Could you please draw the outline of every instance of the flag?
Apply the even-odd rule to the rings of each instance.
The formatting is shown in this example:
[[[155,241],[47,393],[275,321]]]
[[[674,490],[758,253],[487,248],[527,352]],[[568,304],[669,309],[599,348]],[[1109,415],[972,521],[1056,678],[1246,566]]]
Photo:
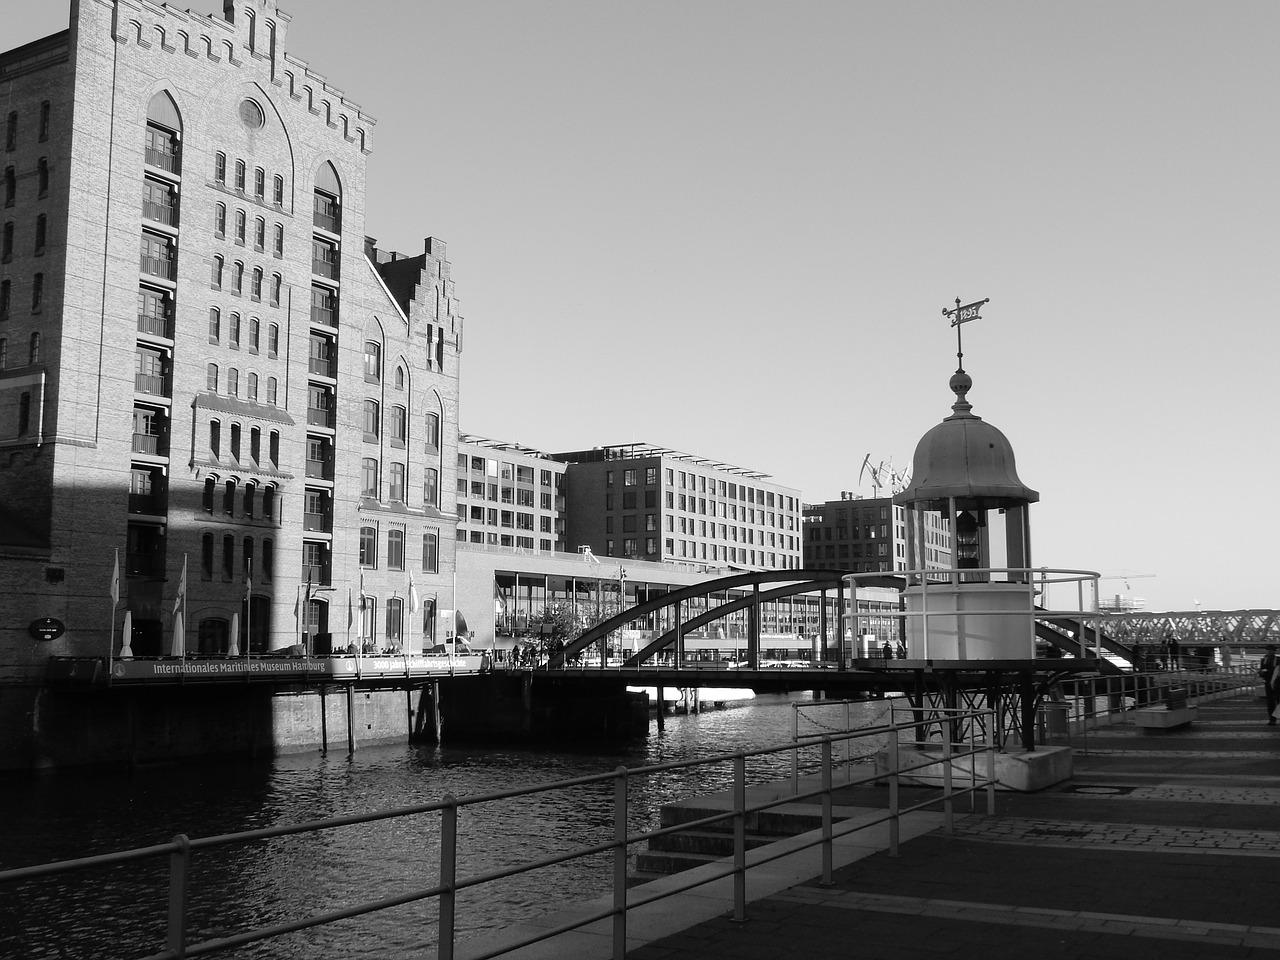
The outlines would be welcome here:
[[[360,575],[359,598],[359,604],[362,611],[366,605],[366,599],[364,584],[364,576],[362,571]]]
[[[187,589],[187,557],[184,553],[184,560],[182,569],[174,602],[173,613],[176,615],[184,600]]]
[[[410,570],[409,579],[409,588],[408,595],[410,611],[412,614],[416,614],[419,608],[419,596],[413,581],[412,573]]]
[[[118,556],[118,547],[114,552],[114,559],[110,590],[110,595],[113,601],[113,605],[118,604],[120,595],[120,580]]]
[[[293,615],[295,619],[295,627],[297,628],[300,623],[300,585],[295,592],[295,604],[293,610]]]
[[[348,614],[347,627],[349,632],[353,622],[353,607],[352,594],[349,587],[348,604]]]
[[[249,565],[246,570],[245,584],[246,592],[246,602],[250,602],[251,600],[253,585],[251,567],[251,560]]]

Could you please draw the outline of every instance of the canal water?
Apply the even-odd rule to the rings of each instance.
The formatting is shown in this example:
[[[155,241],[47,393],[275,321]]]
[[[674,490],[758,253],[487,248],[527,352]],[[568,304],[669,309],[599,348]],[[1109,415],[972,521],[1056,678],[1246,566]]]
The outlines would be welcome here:
[[[103,853],[168,841],[176,834],[203,837],[435,801],[450,793],[460,798],[631,767],[700,758],[784,743],[791,739],[794,696],[765,696],[746,706],[666,718],[666,729],[634,744],[612,748],[584,744],[581,750],[401,745],[281,757],[261,763],[214,761],[126,772],[63,772],[0,781],[0,869]],[[432,886],[439,875],[439,814],[432,813],[195,853],[189,884],[189,942]],[[0,958],[67,960],[142,957],[163,949],[167,901],[167,857],[0,888]],[[463,808],[459,824],[459,879],[612,838],[612,785],[605,783]],[[421,956],[436,939],[436,906],[425,900],[219,954],[239,958],[404,958]],[[603,855],[466,890],[458,895],[458,941],[597,896],[610,887],[611,858]],[[726,763],[632,781],[630,830],[656,827],[661,804],[715,792],[732,785],[732,766]],[[801,733],[824,733],[843,725],[846,710],[808,705],[802,711]],[[789,777],[790,758],[780,754],[748,763],[749,783]],[[874,726],[886,717],[886,701],[854,705],[850,713],[854,726]]]

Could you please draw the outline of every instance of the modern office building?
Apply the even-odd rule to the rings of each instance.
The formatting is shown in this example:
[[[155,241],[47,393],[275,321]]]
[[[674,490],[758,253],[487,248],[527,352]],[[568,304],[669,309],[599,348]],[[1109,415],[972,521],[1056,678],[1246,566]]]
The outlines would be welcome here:
[[[305,643],[316,649],[360,635],[380,647],[417,650],[436,628],[430,596],[453,608],[455,502],[440,493],[454,488],[462,322],[443,243],[430,238],[414,257],[378,251],[365,232],[366,163],[374,142],[373,118],[287,49],[289,18],[270,0],[227,0],[222,16],[201,16],[143,0],[86,0],[73,4],[70,29],[0,55],[0,253],[0,634],[0,678],[35,683],[49,655],[119,653],[125,613],[134,655],[261,650]],[[34,642],[28,625],[45,618],[58,624]]]
[[[565,465],[543,452],[522,445],[462,434],[458,442],[456,487],[457,541],[470,547],[545,554],[565,552],[566,506],[564,492]]]
[[[803,508],[803,545],[804,567],[814,569],[843,569],[852,572],[890,572],[907,569],[907,539],[903,507],[895,506],[889,497],[864,499],[844,491],[841,498],[818,504],[805,504]],[[927,513],[926,518],[925,543],[925,569],[949,569],[951,554],[951,537],[946,520],[938,513]]]
[[[567,541],[572,547],[589,546],[597,556],[683,564],[699,567],[734,567],[746,569],[796,569],[801,563],[801,504],[799,491],[776,483],[766,474],[644,442],[551,454],[566,465]]]

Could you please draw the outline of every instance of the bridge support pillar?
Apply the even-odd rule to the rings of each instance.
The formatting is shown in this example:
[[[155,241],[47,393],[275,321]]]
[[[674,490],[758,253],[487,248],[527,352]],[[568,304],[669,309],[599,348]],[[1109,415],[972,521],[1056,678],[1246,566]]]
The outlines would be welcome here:
[[[354,683],[348,682],[346,686],[346,719],[348,750],[349,755],[353,755],[356,751],[355,716]]]
[[[657,704],[657,728],[660,733],[665,730],[665,713],[664,688],[662,684],[658,684],[656,688]]]

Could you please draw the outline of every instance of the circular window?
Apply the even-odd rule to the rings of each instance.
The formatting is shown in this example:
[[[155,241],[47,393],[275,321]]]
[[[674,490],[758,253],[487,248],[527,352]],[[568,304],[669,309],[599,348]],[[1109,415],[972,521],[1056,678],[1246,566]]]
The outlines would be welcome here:
[[[239,106],[239,117],[245,126],[255,130],[264,127],[265,117],[262,108],[254,101],[246,98]]]

